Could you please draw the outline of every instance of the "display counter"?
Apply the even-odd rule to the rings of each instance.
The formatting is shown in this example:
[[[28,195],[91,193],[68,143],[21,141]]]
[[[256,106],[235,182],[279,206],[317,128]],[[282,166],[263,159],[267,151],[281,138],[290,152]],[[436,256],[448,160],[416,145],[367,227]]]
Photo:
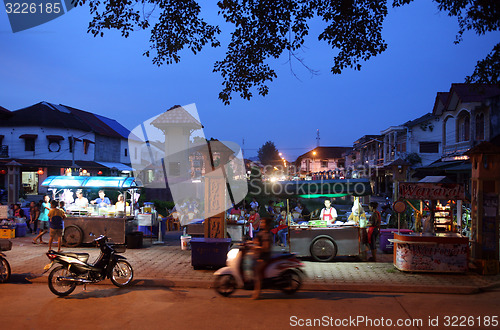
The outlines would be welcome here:
[[[64,231],[63,238],[67,246],[77,246],[83,243],[92,243],[94,239],[100,235],[106,235],[112,243],[119,244],[124,244],[126,233],[134,231],[137,227],[137,221],[132,217],[122,217],[118,218],[110,217],[93,217],[89,216],[75,217],[70,216],[64,219]],[[91,232],[95,236],[90,235]]]
[[[454,233],[439,233],[434,235],[412,234],[399,234],[395,233],[392,241],[394,244],[394,252],[393,261],[396,268],[403,271],[418,272],[448,272],[459,273],[468,271],[469,243],[468,238]]]
[[[357,256],[360,254],[359,227],[353,226],[338,226],[322,228],[318,227],[291,226],[289,231],[290,235],[290,241],[292,252],[297,253],[297,255],[306,257],[311,256],[318,261],[330,261],[336,256]]]

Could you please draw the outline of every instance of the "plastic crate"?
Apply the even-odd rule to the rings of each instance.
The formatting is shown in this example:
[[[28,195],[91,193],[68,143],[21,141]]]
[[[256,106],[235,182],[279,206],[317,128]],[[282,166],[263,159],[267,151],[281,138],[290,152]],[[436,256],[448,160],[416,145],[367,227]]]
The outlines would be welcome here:
[[[15,226],[6,225],[2,225],[1,227],[0,225],[0,239],[8,239],[15,238]]]

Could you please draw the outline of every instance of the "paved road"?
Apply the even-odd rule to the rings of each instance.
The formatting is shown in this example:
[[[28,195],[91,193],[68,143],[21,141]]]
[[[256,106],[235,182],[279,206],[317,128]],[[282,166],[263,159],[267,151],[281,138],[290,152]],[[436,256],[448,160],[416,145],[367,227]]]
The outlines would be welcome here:
[[[46,284],[0,284],[1,328],[6,329],[178,329],[281,329],[294,328],[314,322],[318,325],[337,325],[341,328],[363,329],[374,328],[378,325],[390,325],[394,328],[409,329],[452,329],[453,317],[457,317],[455,324],[460,325],[464,320],[469,329],[493,329],[500,316],[500,290],[479,294],[462,296],[443,294],[423,294],[348,292],[300,292],[290,297],[275,291],[264,291],[262,299],[255,301],[250,299],[251,291],[238,291],[231,297],[225,298],[208,289],[164,288],[138,286],[122,289],[104,285],[88,286],[88,290],[83,292],[81,286],[71,295],[65,298],[58,298],[49,291]]]
[[[303,288],[309,290],[348,291],[401,292],[458,293],[471,293],[500,286],[500,275],[494,276],[481,276],[471,272],[464,274],[451,274],[403,273],[394,268],[392,264],[392,255],[380,254],[380,261],[376,263],[372,262],[361,262],[356,259],[345,258],[339,259],[335,262],[323,263],[304,260],[306,276]],[[151,239],[144,239],[146,247],[142,249],[129,249],[123,254],[130,262],[134,268],[136,282],[147,286],[186,287],[209,288],[213,281],[213,270],[194,270],[191,264],[191,251],[181,251],[180,246],[180,232],[168,232],[164,245],[150,245]],[[46,282],[46,275],[41,275],[43,267],[49,260],[44,254],[48,249],[47,245],[32,245],[32,235],[13,239],[13,249],[5,253],[12,267],[12,272],[35,282]],[[65,248],[64,251],[83,252],[90,253],[92,261],[98,254],[98,249],[91,247]]]

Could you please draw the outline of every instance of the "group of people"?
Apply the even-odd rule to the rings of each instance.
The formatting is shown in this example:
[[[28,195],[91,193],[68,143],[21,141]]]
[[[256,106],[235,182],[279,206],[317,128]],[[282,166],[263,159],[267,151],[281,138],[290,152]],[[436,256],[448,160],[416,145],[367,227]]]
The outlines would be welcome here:
[[[49,232],[49,236],[48,249],[51,250],[54,239],[57,239],[58,245],[58,251],[61,251],[62,243],[63,220],[66,218],[65,206],[65,202],[63,201],[50,200],[50,196],[45,195],[39,208],[33,201],[30,205],[30,217],[29,224],[35,224],[35,234],[37,224],[40,231],[37,236],[33,240],[33,244],[46,244],[43,240],[43,235]]]

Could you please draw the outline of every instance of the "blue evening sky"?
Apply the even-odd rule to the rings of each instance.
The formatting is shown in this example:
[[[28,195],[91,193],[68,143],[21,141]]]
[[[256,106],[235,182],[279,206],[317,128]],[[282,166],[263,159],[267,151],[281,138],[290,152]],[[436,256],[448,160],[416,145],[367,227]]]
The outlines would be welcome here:
[[[224,57],[224,48],[213,49],[207,48],[197,55],[184,51],[180,63],[158,67],[141,54],[149,48],[147,32],[137,32],[125,40],[116,31],[107,32],[103,38],[95,38],[86,32],[90,17],[87,7],[79,7],[48,23],[22,32],[12,34],[6,13],[0,11],[0,105],[10,110],[15,110],[43,101],[67,105],[115,119],[129,129],[177,104],[184,105],[195,103],[207,137],[244,144],[245,157],[255,156],[258,148],[268,140],[272,140],[289,161],[316,146],[316,129],[320,130],[321,146],[351,146],[356,139],[367,134],[377,134],[389,126],[401,124],[431,111],[437,91],[449,91],[451,83],[464,81],[465,76],[472,73],[475,63],[487,55],[500,38],[499,32],[478,36],[469,31],[459,45],[454,44],[458,25],[456,20],[438,12],[436,5],[428,0],[421,0],[401,8],[391,9],[384,25],[383,35],[389,46],[386,52],[364,63],[361,72],[348,69],[340,75],[333,76],[330,72],[334,52],[325,44],[315,40],[322,26],[321,22],[311,22],[312,32],[304,50],[299,53],[307,65],[320,74],[312,76],[296,61],[292,63],[299,80],[291,74],[288,56],[270,62],[278,72],[278,78],[270,84],[270,92],[267,97],[256,96],[250,101],[242,100],[235,94],[231,106],[224,106],[217,98],[222,80],[218,74],[212,72],[213,62]],[[215,5],[203,6],[204,17],[211,23],[221,24]],[[227,34],[220,36],[223,43],[228,41]]]

